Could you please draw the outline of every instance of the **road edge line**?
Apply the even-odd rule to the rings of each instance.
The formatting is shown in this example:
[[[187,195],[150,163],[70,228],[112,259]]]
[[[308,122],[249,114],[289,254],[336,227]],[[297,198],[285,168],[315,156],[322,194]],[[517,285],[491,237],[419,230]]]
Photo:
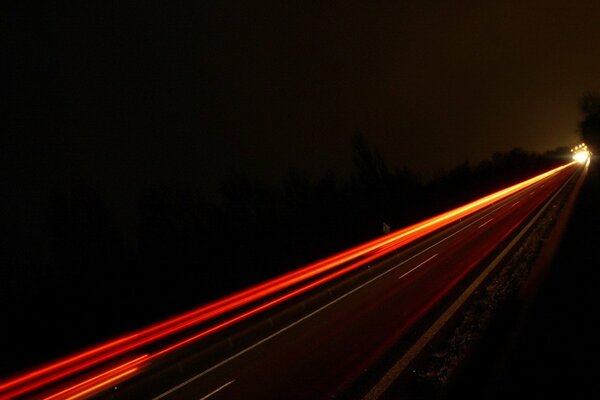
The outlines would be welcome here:
[[[415,343],[386,373],[371,389],[361,400],[377,400],[382,396],[417,356],[421,353],[423,349],[456,313],[473,293],[522,238],[533,225],[544,213],[549,206],[571,181],[575,175],[574,173],[556,192],[525,226],[469,286],[446,310],[427,330]]]

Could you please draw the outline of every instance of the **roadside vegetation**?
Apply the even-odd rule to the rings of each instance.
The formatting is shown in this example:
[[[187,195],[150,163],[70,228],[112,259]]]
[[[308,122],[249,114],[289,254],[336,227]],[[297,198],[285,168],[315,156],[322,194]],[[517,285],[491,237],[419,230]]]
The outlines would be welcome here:
[[[83,183],[67,183],[30,199],[19,199],[17,194],[7,198],[9,208],[16,211],[9,215],[4,238],[7,250],[3,255],[3,266],[0,292],[4,325],[2,352],[11,362],[2,363],[7,368],[24,367],[188,309],[254,283],[279,274],[382,234],[384,223],[395,230],[568,161],[568,147],[537,155],[520,149],[494,154],[490,159],[474,165],[465,162],[426,181],[405,168],[391,169],[362,133],[353,137],[351,149],[356,169],[350,178],[343,181],[331,174],[321,177],[312,177],[290,169],[279,184],[270,185],[243,173],[231,172],[221,179],[218,200],[210,202],[198,186],[167,183],[149,187],[138,194],[136,222],[136,231],[128,236],[119,223],[120,210],[110,208],[95,188]],[[24,344],[22,348],[11,346],[14,342]]]

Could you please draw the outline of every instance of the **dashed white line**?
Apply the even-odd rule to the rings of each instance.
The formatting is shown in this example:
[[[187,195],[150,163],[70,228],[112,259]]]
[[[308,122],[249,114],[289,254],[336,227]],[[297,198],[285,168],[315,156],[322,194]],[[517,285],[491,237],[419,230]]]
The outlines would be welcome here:
[[[478,226],[478,229],[481,228],[493,220],[495,218],[492,218],[482,224]]]
[[[518,201],[511,205],[511,208],[518,204],[520,201],[521,200]]]
[[[223,385],[212,392],[208,394],[200,399],[198,400],[205,400],[220,391],[234,382],[236,381],[234,380],[231,381]]]
[[[422,262],[415,267],[398,277],[398,279],[401,279],[409,274],[432,259],[436,257],[439,253],[436,253],[436,254],[432,256],[426,260]]]
[[[423,250],[376,276],[364,283],[305,316],[254,344],[222,361],[158,396],[153,398],[153,400],[158,400],[174,392],[190,383],[211,372],[268,341],[308,319],[314,315],[329,307],[375,281],[392,272],[402,265],[424,253],[468,228],[495,212],[506,206],[506,203],[496,208],[492,209],[486,214],[451,234],[445,237]],[[439,253],[430,258],[430,259],[438,255]]]
[[[533,192],[532,190],[529,194],[529,195],[533,195],[535,193],[535,189]]]
[[[430,327],[400,359],[387,372],[371,389],[361,400],[378,400],[398,378],[408,366],[431,340],[433,336],[437,333],[446,322],[451,318],[467,299],[507,254],[521,239],[530,228],[539,218],[558,195],[571,180],[573,175],[555,193],[529,222],[469,286],[460,296]]]

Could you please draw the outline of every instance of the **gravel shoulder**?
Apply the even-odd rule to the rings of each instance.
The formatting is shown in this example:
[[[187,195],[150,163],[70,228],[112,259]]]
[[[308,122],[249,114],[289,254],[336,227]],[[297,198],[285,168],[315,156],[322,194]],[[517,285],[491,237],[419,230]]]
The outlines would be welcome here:
[[[572,240],[573,231],[571,214],[585,212],[581,207],[578,196],[572,194],[579,192],[578,179],[573,179],[566,190],[557,197],[541,218],[490,279],[479,288],[449,328],[429,346],[427,353],[421,356],[410,373],[409,383],[401,391],[389,393],[386,398],[464,399],[469,398],[504,398],[512,388],[517,393],[523,385],[514,379],[514,366],[523,351],[523,340],[532,334],[531,320],[540,304],[544,302],[548,281],[561,254],[572,250],[563,249],[564,237]],[[585,182],[584,193],[591,182]]]

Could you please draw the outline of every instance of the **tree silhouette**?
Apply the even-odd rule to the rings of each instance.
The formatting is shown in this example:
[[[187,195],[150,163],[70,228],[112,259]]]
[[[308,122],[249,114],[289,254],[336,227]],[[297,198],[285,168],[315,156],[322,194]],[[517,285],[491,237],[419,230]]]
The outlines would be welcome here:
[[[354,223],[358,226],[351,228],[357,232],[364,231],[363,238],[369,237],[371,232],[375,231],[380,232],[382,222],[389,217],[389,207],[388,203],[390,198],[388,191],[389,172],[377,148],[369,143],[362,132],[357,132],[352,139],[352,152],[356,173],[352,183],[352,207],[356,212]]]
[[[583,115],[583,119],[579,122],[579,131],[580,129],[582,139],[594,153],[600,153],[600,93],[594,92],[586,92],[581,98],[579,102],[579,108]]]
[[[370,145],[364,135],[360,131],[353,136],[353,159],[360,182],[368,187],[378,186],[385,178],[388,174],[387,168],[377,148]]]

